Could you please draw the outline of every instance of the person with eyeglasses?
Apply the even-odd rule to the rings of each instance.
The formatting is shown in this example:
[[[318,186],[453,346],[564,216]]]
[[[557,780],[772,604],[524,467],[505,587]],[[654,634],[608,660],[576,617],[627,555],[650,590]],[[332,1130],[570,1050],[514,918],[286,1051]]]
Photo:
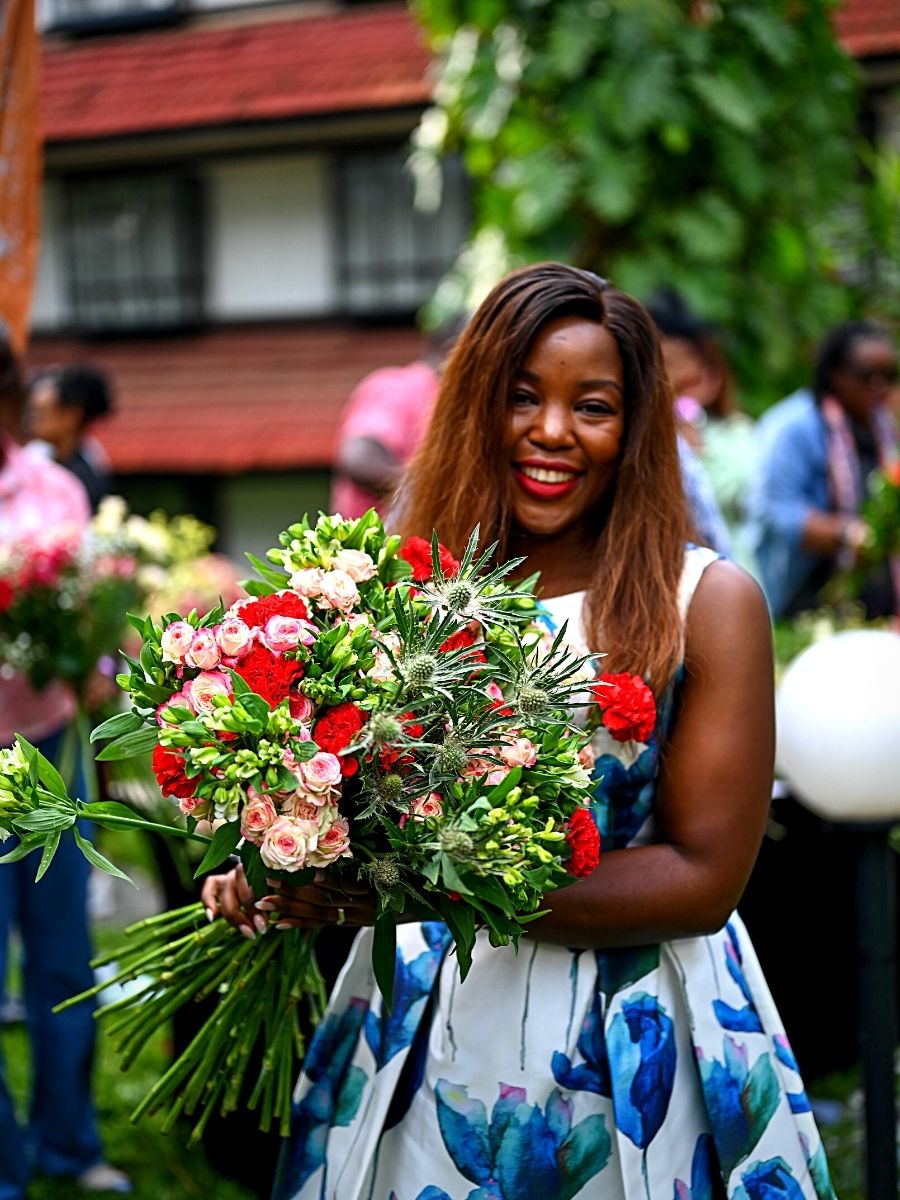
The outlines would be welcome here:
[[[900,457],[900,445],[889,402],[898,377],[896,349],[887,330],[869,319],[842,323],[829,332],[822,343],[815,363],[811,388],[799,390],[769,410],[758,424],[759,470],[749,498],[749,535],[756,557],[761,581],[774,618],[787,617],[822,606],[821,591],[838,570],[854,564],[866,542],[867,528],[860,514],[870,474]],[[868,618],[891,616],[900,612],[900,566],[888,563],[870,573],[860,598]]]

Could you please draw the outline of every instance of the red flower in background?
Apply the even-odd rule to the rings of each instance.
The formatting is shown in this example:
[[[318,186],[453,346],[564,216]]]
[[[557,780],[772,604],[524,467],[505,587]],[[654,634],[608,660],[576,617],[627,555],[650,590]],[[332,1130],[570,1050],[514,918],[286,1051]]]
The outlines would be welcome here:
[[[286,658],[281,654],[274,654],[261,644],[256,644],[250,650],[233,668],[254,692],[264,698],[272,709],[288,696],[292,685],[303,673],[303,665],[295,659]]]
[[[252,628],[263,628],[272,616],[283,616],[306,620],[308,616],[308,608],[302,597],[291,591],[284,591],[249,601],[237,609],[237,616]]]
[[[411,566],[413,579],[418,582],[431,579],[433,574],[431,541],[413,535],[398,549],[398,556]],[[438,551],[439,563],[445,576],[456,574],[459,568],[459,562],[445,546],[439,544]]]
[[[656,705],[652,691],[640,676],[635,674],[621,673],[600,676],[599,685],[591,690],[602,712],[602,723],[616,741],[623,742],[631,741],[646,742],[653,733],[656,722]]]
[[[401,750],[389,745],[383,745],[379,751],[379,761],[382,769],[388,771],[397,766],[403,766],[413,762],[412,754],[401,754]],[[410,738],[414,739],[421,738],[423,731],[423,726],[415,722],[415,714],[411,712],[402,713],[399,719],[403,726],[405,734]]]
[[[183,756],[158,744],[153,750],[152,759],[152,768],[163,795],[184,798],[194,797],[196,781],[187,778],[184,772],[185,760]]]
[[[340,756],[340,751],[353,743],[359,731],[365,723],[365,718],[361,710],[353,702],[346,701],[327,711],[313,729],[313,739],[322,751],[333,753],[340,758],[342,773],[346,778],[358,772],[358,762],[353,756]]]
[[[599,863],[600,853],[600,837],[598,829],[589,809],[582,808],[576,810],[570,818],[566,833],[566,839],[571,851],[568,867],[569,872],[577,878],[584,878],[593,873]]]
[[[0,612],[5,612],[11,607],[14,597],[14,590],[8,579],[0,579]]]

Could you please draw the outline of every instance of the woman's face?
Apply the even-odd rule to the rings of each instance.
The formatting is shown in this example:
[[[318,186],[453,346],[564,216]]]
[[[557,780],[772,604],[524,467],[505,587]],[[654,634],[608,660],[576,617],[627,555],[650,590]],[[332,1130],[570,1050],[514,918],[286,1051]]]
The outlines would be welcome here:
[[[37,381],[30,391],[27,408],[27,419],[31,435],[54,446],[66,439],[76,435],[79,429],[81,417],[78,408],[66,408],[60,404],[56,383],[48,379]]]
[[[864,337],[852,342],[846,359],[841,366],[833,370],[831,380],[834,393],[852,418],[860,425],[867,425],[876,409],[887,402],[892,388],[897,382],[897,358],[890,343],[882,338]]]
[[[505,448],[511,476],[512,511],[515,524],[522,532],[552,539],[588,523],[589,517],[616,476],[625,425],[622,363],[614,337],[601,324],[577,317],[562,317],[547,324],[536,336],[514,386],[507,413]]]

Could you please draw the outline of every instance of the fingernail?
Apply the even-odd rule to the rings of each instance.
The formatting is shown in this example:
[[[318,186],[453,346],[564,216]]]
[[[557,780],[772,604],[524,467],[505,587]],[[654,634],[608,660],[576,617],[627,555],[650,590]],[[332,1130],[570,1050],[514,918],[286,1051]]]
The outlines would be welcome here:
[[[255,903],[254,907],[261,912],[270,912],[275,911],[275,905],[267,898]]]
[[[292,928],[292,925],[288,922],[280,922],[275,925],[276,930],[286,930]]]
[[[243,935],[250,940],[255,940],[255,932],[249,927],[242,924],[239,928],[242,935]]]
[[[206,908],[205,911],[207,919],[210,922],[214,921],[216,915],[214,911],[210,908]]]
[[[268,927],[266,920],[262,915],[256,914],[253,918],[253,923],[256,929],[260,934],[265,933]]]

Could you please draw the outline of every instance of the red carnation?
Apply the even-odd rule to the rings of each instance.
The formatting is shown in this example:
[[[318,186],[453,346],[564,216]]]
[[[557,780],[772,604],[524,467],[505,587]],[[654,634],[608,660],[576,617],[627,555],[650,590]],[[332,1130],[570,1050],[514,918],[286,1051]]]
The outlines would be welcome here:
[[[570,848],[571,854],[568,864],[568,871],[577,878],[583,878],[591,875],[598,865],[600,856],[600,835],[590,810],[586,808],[580,808],[575,811],[569,821],[566,833],[566,841]]]
[[[184,773],[185,760],[183,756],[158,744],[154,748],[152,756],[152,768],[160,788],[164,796],[173,796],[181,798],[192,798],[195,794],[196,780],[188,779]]]
[[[361,710],[352,702],[346,701],[328,710],[317,723],[313,731],[313,739],[322,751],[333,753],[340,758],[342,773],[346,777],[356,774],[358,770],[358,762],[353,756],[341,756],[340,752],[356,740],[356,736],[365,723],[365,718]]]
[[[245,681],[252,691],[266,699],[270,708],[274,708],[287,697],[292,686],[303,673],[303,665],[295,659],[287,658],[280,654],[274,654],[261,644],[255,644],[250,650],[232,669]]]
[[[250,601],[240,606],[236,613],[250,628],[263,628],[272,616],[283,616],[306,620],[308,616],[308,608],[302,597],[290,590],[276,593]]]
[[[467,626],[452,634],[441,644],[440,649],[443,652],[448,652],[473,646],[476,640],[475,636]]]
[[[431,579],[433,574],[432,553],[431,541],[413,535],[398,549],[398,556],[411,566],[413,579],[420,582]],[[438,554],[441,570],[445,576],[455,575],[459,568],[459,563],[446,547],[438,543]]]
[[[616,741],[623,742],[631,741],[644,742],[648,741],[656,726],[656,706],[652,691],[640,676],[635,674],[622,673],[603,675],[592,691],[602,713],[602,723]]]

